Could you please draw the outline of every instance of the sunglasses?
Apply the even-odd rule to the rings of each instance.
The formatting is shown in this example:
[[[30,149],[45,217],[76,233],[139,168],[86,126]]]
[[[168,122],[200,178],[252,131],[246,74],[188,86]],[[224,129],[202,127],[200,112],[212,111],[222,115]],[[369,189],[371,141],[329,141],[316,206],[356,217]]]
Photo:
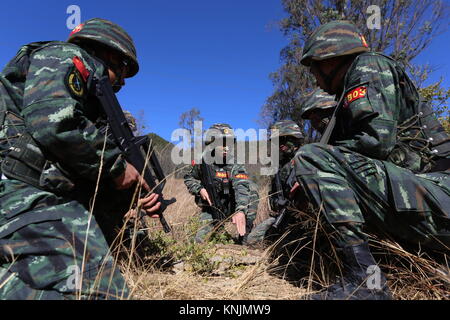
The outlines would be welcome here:
[[[281,136],[283,137],[279,137],[279,145],[289,145],[287,144],[298,145],[300,141],[300,140],[294,137],[286,136]]]
[[[112,64],[111,66],[118,79],[121,79],[125,77],[128,72],[128,65],[127,61],[123,60],[120,60],[120,62],[116,64]]]
[[[128,62],[124,59],[120,57],[114,56],[114,59],[105,59],[104,62],[108,68],[112,70],[116,76],[117,79],[121,79],[127,75],[128,71]],[[111,61],[115,60],[119,62]]]

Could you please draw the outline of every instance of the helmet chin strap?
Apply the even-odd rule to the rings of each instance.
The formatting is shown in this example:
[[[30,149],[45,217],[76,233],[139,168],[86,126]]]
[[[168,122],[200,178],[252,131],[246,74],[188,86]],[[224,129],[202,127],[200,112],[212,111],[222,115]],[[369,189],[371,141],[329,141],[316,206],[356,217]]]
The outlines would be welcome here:
[[[106,73],[109,67],[108,66],[108,65],[103,58],[99,57],[99,54],[93,49],[89,49],[91,48],[88,47],[84,48],[92,57],[103,65],[105,69],[105,71]],[[118,93],[121,90],[122,86],[119,79],[116,79],[114,83],[112,84],[112,88],[114,92],[114,93]]]

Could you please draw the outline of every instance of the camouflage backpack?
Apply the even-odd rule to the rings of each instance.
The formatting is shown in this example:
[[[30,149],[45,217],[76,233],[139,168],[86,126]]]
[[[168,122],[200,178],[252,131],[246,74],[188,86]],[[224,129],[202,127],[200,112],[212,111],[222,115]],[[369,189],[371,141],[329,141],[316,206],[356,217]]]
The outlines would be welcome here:
[[[7,65],[0,75],[0,166],[6,156],[12,149],[16,141],[25,131],[25,127],[24,120],[21,116],[20,108],[23,102],[23,97],[24,85],[30,62],[30,57],[33,52],[50,42],[36,42],[21,47],[16,55]]]

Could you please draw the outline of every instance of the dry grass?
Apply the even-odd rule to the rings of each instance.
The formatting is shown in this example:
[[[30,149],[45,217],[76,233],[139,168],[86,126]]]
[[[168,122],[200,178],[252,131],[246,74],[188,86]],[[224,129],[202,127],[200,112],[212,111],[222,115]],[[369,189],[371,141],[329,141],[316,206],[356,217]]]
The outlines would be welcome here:
[[[126,279],[133,291],[134,297],[141,299],[163,299],[210,300],[208,299],[221,300],[248,299],[256,300],[297,299],[305,291],[294,286],[285,281],[270,275],[267,271],[265,266],[261,265],[256,265],[245,270],[238,277],[216,276],[200,276],[188,272],[184,272],[177,274],[172,274],[160,272],[147,272],[143,273],[137,272],[127,274]]]
[[[204,300],[208,299],[225,300],[241,299],[270,300],[280,299],[284,300],[305,298],[307,294],[329,283],[333,271],[340,273],[334,250],[327,250],[332,253],[326,257],[321,253],[323,248],[316,243],[320,235],[324,234],[322,226],[315,219],[308,216],[303,221],[303,226],[308,224],[311,233],[298,236],[293,228],[274,244],[268,247],[248,248],[242,246],[217,244],[198,245],[187,248],[195,231],[192,227],[192,220],[199,212],[192,196],[188,194],[182,180],[169,179],[165,189],[165,198],[176,196],[177,202],[169,207],[165,212],[166,218],[173,228],[172,234],[157,239],[164,239],[164,250],[168,250],[171,262],[162,267],[158,260],[143,265],[135,265],[124,274],[135,299],[185,299]],[[389,286],[395,299],[409,300],[418,299],[450,299],[450,269],[446,260],[448,256],[438,254],[438,261],[423,252],[406,251],[397,243],[391,240],[383,240],[373,237],[370,242],[376,259],[387,276]],[[172,255],[181,249],[190,254],[184,256],[187,260],[198,259],[228,261],[224,271],[223,264],[213,262],[203,261],[207,268],[207,272],[198,272],[198,269],[185,266],[177,269],[177,265],[167,268],[179,259]],[[268,216],[268,205],[264,196],[260,202],[257,223]],[[159,234],[161,228],[156,220],[149,223],[150,234]],[[267,195],[267,186],[260,190],[262,195]],[[329,245],[330,240],[325,237],[321,242]]]

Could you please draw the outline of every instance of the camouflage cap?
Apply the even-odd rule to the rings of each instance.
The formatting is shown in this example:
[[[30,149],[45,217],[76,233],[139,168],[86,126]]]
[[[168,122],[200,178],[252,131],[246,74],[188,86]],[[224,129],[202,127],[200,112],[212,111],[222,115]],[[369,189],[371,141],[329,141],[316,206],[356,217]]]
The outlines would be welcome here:
[[[287,136],[291,136],[299,139],[303,139],[304,137],[298,124],[291,120],[281,120],[276,122],[270,127],[271,133],[270,139],[277,137]]]
[[[136,49],[132,39],[125,30],[116,24],[110,21],[98,18],[94,18],[83,23],[76,27],[71,33],[67,41],[73,43],[87,42],[98,43],[112,49],[117,52],[125,58],[128,64],[128,71],[126,76],[127,78],[132,77],[139,71],[139,65],[137,59]]]
[[[316,29],[306,42],[303,50],[303,54],[301,59],[301,63],[306,66],[310,66],[312,60],[318,61],[334,57],[369,51],[369,48],[363,35],[355,25],[349,21],[339,20],[337,21],[333,21],[322,25]]]
[[[301,117],[304,119],[309,119],[311,113],[315,110],[322,110],[331,109],[335,107],[337,103],[335,100],[335,96],[330,95],[323,91],[322,89],[318,88],[309,94],[303,97],[301,103]]]
[[[211,126],[208,131],[211,130],[210,134],[207,134],[207,137],[205,143],[208,144],[212,143],[214,140],[214,138],[218,137],[224,139],[229,138],[236,139],[234,133],[234,132],[230,125],[225,123],[216,123]],[[219,131],[221,135],[215,135],[215,133],[211,131],[215,130],[213,131]]]

